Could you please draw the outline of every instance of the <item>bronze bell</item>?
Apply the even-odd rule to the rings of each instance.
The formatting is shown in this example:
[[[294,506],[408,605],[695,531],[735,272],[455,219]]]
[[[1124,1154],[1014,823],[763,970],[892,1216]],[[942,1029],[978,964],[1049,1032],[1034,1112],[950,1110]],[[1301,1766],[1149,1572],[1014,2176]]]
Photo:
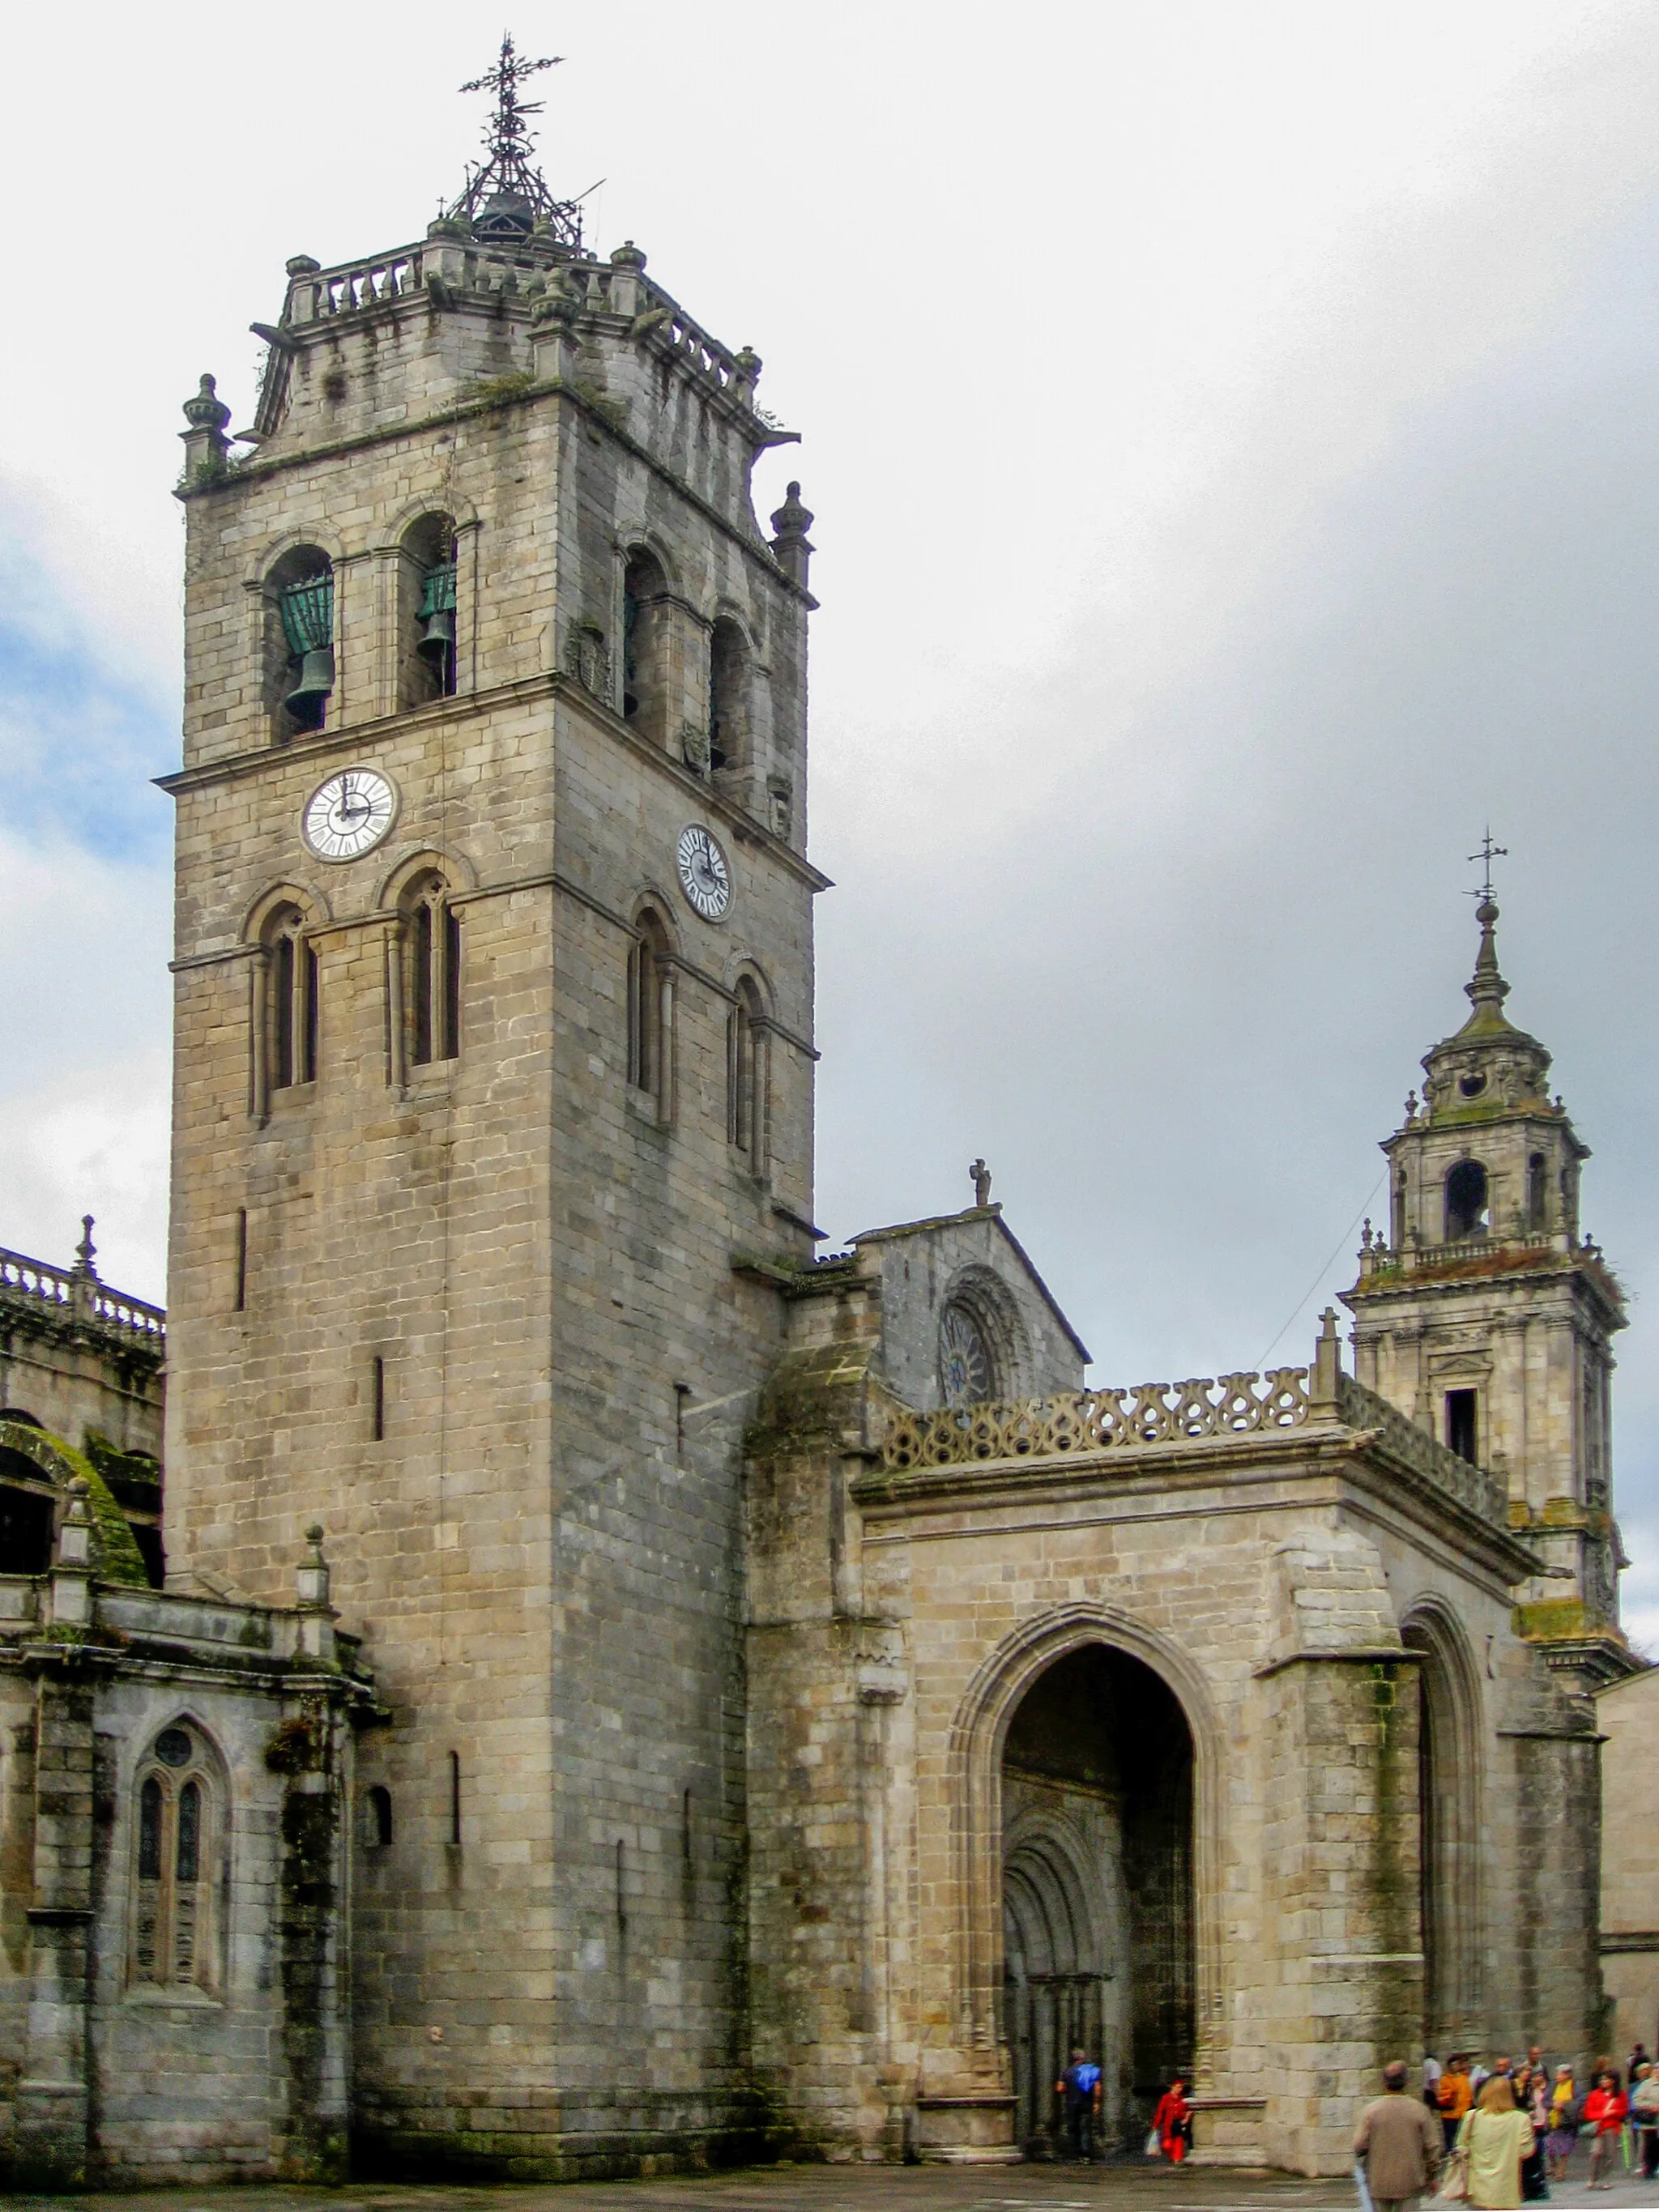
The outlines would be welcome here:
[[[285,695],[283,704],[289,714],[303,726],[319,727],[325,705],[334,684],[334,659],[331,647],[324,646],[306,650],[301,658],[300,673],[293,689]]]
[[[416,647],[419,653],[441,672],[447,667],[453,653],[455,641],[455,617],[453,607],[441,607],[422,617],[422,633]]]

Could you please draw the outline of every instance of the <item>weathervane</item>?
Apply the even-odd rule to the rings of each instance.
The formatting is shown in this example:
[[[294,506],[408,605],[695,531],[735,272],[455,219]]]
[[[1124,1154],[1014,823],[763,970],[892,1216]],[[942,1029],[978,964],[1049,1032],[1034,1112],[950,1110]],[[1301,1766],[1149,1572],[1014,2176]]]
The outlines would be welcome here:
[[[487,159],[482,166],[467,165],[465,189],[447,214],[467,217],[483,236],[519,237],[544,222],[554,243],[576,251],[581,246],[581,225],[579,203],[556,200],[532,159],[534,143],[529,119],[542,112],[543,103],[524,101],[520,90],[528,78],[561,63],[562,56],[526,60],[518,57],[511,34],[504,32],[498,60],[492,69],[461,87],[462,92],[489,91],[495,95],[495,108],[484,132]]]
[[[1466,895],[1476,896],[1485,903],[1492,903],[1493,890],[1491,873],[1491,863],[1495,857],[1508,857],[1508,848],[1493,843],[1489,823],[1485,832],[1481,847],[1468,857],[1470,861],[1480,861],[1484,865],[1483,884],[1479,891],[1469,891]]]

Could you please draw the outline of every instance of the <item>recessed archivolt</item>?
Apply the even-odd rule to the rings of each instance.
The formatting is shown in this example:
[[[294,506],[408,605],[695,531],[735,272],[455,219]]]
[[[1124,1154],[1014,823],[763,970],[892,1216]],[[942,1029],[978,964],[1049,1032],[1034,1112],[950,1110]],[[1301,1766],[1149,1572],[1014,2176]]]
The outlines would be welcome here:
[[[392,860],[375,893],[376,906],[386,909],[397,904],[412,881],[424,873],[436,872],[453,891],[469,891],[476,888],[478,876],[470,862],[459,853],[428,846],[403,848]]]
[[[335,568],[349,559],[341,540],[330,531],[319,527],[290,532],[266,544],[243,575],[246,588],[255,592],[263,591],[270,574],[289,554],[301,550],[314,550],[325,555]]]
[[[257,945],[274,914],[283,906],[298,907],[307,928],[327,925],[333,918],[329,902],[318,888],[295,878],[267,888],[261,892],[246,911],[241,927],[241,942]]]
[[[769,1018],[773,1012],[774,996],[767,976],[757,963],[746,953],[740,952],[726,963],[721,979],[721,985],[726,997],[735,1003],[742,985],[747,982],[758,1001],[761,1012]]]
[[[409,532],[428,517],[447,519],[458,534],[480,526],[477,507],[470,501],[456,498],[447,491],[438,490],[407,502],[373,542],[371,551],[390,554],[401,551]]]
[[[940,1300],[940,1312],[953,1304],[965,1310],[978,1326],[991,1353],[995,1368],[996,1395],[1006,1401],[1030,1395],[1034,1366],[1029,1331],[1014,1294],[996,1271],[981,1263],[972,1263],[957,1269],[947,1283]]]
[[[637,892],[629,909],[630,926],[636,938],[644,934],[643,921],[647,914],[653,917],[657,928],[666,941],[665,950],[672,956],[678,956],[679,947],[673,900],[668,893],[659,889],[647,887]]]

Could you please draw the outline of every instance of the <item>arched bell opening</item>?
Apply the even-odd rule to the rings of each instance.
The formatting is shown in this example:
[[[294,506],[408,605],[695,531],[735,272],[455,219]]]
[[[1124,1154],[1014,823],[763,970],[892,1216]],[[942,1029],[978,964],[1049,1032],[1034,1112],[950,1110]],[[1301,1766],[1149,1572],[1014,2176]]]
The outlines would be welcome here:
[[[1062,2112],[1054,2086],[1075,2045],[1103,2068],[1103,2138],[1107,2148],[1138,2138],[1153,2102],[1177,2074],[1190,2081],[1196,2039],[1194,1854],[1194,1740],[1179,1699],[1153,1669],[1126,1651],[1091,1643],[1066,1652],[1038,1676],[1024,1695],[1007,1728],[1002,1755],[1004,2019],[1016,2105],[1016,2140],[1030,2156],[1052,2155],[1062,2147]]]
[[[447,514],[429,514],[416,520],[402,539],[398,568],[398,707],[406,711],[455,693],[457,687],[457,565],[455,524]]]
[[[264,580],[264,680],[265,706],[276,742],[285,742],[300,734],[323,729],[335,682],[335,576],[330,556],[315,546],[290,548],[273,567]]]

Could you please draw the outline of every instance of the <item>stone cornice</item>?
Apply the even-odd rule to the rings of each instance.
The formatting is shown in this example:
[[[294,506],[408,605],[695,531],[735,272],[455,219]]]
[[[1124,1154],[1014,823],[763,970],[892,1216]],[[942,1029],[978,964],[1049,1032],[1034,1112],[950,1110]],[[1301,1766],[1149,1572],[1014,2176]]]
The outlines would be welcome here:
[[[410,712],[376,717],[278,746],[264,745],[188,767],[153,780],[157,787],[175,798],[307,759],[320,767],[398,734],[407,727],[450,716],[468,720],[526,700],[553,696],[581,708],[604,732],[681,787],[702,811],[720,819],[737,842],[756,845],[815,891],[833,888],[832,880],[757,818],[639,733],[564,672],[556,670],[430,703]]]
[[[174,495],[188,506],[294,469],[385,446],[402,444],[429,436],[433,432],[550,398],[564,399],[637,459],[754,562],[781,590],[810,612],[817,606],[813,595],[783,572],[764,540],[742,529],[666,465],[651,449],[617,422],[612,412],[595,398],[562,380],[528,380],[520,386],[459,401],[412,421],[391,424],[266,459],[261,453],[227,468],[222,474],[176,487]]]

